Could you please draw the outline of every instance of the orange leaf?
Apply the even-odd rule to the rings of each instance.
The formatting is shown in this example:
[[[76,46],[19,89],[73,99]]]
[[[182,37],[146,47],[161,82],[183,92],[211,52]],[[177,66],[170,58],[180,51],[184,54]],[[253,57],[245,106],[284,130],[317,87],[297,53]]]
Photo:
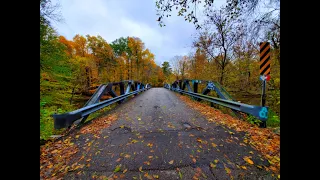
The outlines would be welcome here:
[[[250,164],[254,164],[254,163],[249,157],[245,156],[243,159],[248,163]]]

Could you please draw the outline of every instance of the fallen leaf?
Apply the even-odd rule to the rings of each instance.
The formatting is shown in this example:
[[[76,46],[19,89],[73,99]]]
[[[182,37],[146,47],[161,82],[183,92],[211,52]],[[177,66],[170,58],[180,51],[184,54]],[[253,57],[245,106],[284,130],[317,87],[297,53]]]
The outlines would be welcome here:
[[[150,162],[149,161],[145,161],[144,164],[150,165]]]
[[[195,174],[193,177],[193,180],[199,180],[199,179]]]
[[[207,179],[208,177],[203,173],[201,173],[204,178]]]
[[[131,143],[135,143],[139,141],[135,140],[134,138],[131,142]]]
[[[149,159],[153,158],[153,156],[148,156]]]
[[[132,155],[127,154],[123,157],[128,158],[132,157],[130,156]]]
[[[173,164],[174,160],[170,160],[172,161],[169,161],[169,164]]]
[[[211,143],[213,147],[217,147],[218,146],[214,143]]]
[[[194,158],[191,160],[195,163],[196,163],[196,159]]]
[[[254,154],[253,151],[248,152],[251,154]]]
[[[231,170],[229,168],[225,167],[226,173],[229,174],[231,173]]]
[[[147,173],[145,173],[144,176],[145,177],[148,179],[153,179],[152,176]]]
[[[216,163],[218,163],[220,161],[216,159],[216,160],[213,161]]]
[[[241,168],[246,170],[247,168],[245,166],[241,166]]]
[[[122,179],[126,176],[124,174],[120,174],[120,178]]]
[[[139,169],[140,172],[144,172],[142,170],[142,166],[140,166]]]
[[[141,119],[139,116],[138,118],[139,122]]]
[[[154,178],[158,179],[159,177],[159,175],[153,175]]]
[[[211,162],[210,161],[210,166],[211,168],[215,168],[217,166]]]
[[[114,171],[115,172],[117,172],[121,170],[121,165],[117,165]]]
[[[118,162],[122,159],[120,158],[119,158],[115,161]]]
[[[183,177],[181,171],[179,171],[179,176],[181,180]]]
[[[245,156],[243,159],[250,164],[254,164],[254,163],[249,157]]]
[[[126,173],[128,169],[126,169],[122,172],[125,173]]]

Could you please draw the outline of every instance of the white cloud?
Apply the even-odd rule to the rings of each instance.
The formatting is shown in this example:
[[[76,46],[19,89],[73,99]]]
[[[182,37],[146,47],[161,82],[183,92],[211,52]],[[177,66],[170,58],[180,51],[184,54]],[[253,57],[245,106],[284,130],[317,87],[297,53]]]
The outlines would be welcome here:
[[[194,24],[185,22],[182,17],[178,17],[174,13],[170,18],[166,18],[166,26],[161,28],[156,20],[157,18],[155,8],[155,3],[149,0],[139,0],[139,4],[133,4],[137,1],[127,0],[89,0],[60,0],[62,16],[65,20],[64,23],[54,24],[59,33],[68,39],[72,39],[77,34],[84,35],[88,34],[93,35],[100,35],[109,43],[120,37],[134,36],[139,38],[145,43],[145,47],[150,49],[151,52],[155,54],[155,61],[159,66],[163,61],[167,61],[172,57],[176,55],[187,55],[191,48],[185,46],[190,46],[192,42],[191,34],[195,32]],[[58,0],[53,0],[54,2]]]

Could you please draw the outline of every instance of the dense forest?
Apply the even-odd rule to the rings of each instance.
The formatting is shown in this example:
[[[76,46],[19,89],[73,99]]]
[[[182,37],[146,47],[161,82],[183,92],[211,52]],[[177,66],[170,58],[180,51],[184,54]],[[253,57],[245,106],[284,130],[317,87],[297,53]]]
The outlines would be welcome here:
[[[54,133],[53,126],[53,120],[51,116],[54,113],[61,113],[79,108],[82,103],[76,103],[75,100],[87,95],[89,96],[93,94],[95,88],[102,83],[115,82],[126,80],[138,80],[144,83],[148,83],[154,86],[163,86],[164,76],[161,68],[155,64],[154,55],[144,44],[138,37],[120,37],[114,41],[108,43],[102,36],[80,35],[75,35],[71,41],[62,36],[59,36],[50,23],[50,19],[55,18],[53,14],[45,14],[52,11],[53,7],[50,1],[40,1],[40,80],[40,138],[46,138]]]
[[[211,0],[200,1],[198,0],[191,1],[183,0],[178,2],[174,0],[158,0],[156,3],[159,18],[158,21],[161,27],[165,26],[165,18],[169,18],[176,13],[188,23],[193,23],[198,31],[193,42],[192,49],[194,50],[185,56],[176,56],[164,63],[162,67],[166,78],[166,82],[171,83],[177,79],[188,79],[211,80],[219,82],[236,100],[249,104],[260,105],[262,89],[262,82],[259,78],[260,60],[260,42],[269,42],[271,46],[270,52],[271,70],[270,72],[271,78],[267,83],[267,98],[266,104],[270,109],[267,124],[273,126],[279,126],[280,120],[280,0],[226,0],[226,5],[220,8],[215,7],[215,1]],[[203,6],[203,11],[200,16],[197,10],[198,6]],[[201,24],[199,18],[203,19]],[[213,92],[211,95],[216,96]]]
[[[53,120],[51,116],[54,113],[61,113],[73,110],[84,104],[84,96],[91,96],[98,84],[128,80],[138,80],[152,85],[161,87],[165,83],[171,83],[178,79],[189,79],[212,80],[217,81],[221,84],[237,99],[238,95],[257,96],[261,93],[261,80],[259,80],[259,42],[268,41],[271,45],[271,80],[267,82],[267,104],[271,109],[269,116],[279,123],[280,111],[280,28],[279,1],[271,1],[267,4],[272,9],[253,16],[257,8],[252,5],[261,3],[261,1],[245,1],[244,5],[235,0],[228,0],[227,7],[217,10],[204,8],[205,20],[201,25],[191,11],[187,16],[189,5],[181,3],[175,4],[174,0],[165,2],[160,0],[156,4],[160,12],[159,22],[163,27],[163,16],[172,10],[166,7],[180,9],[179,16],[185,15],[185,20],[194,23],[199,31],[193,43],[193,50],[186,56],[176,56],[169,60],[165,60],[161,67],[155,63],[155,56],[145,45],[139,37],[120,37],[112,42],[107,42],[102,36],[82,35],[78,34],[69,40],[63,36],[59,35],[52,25],[51,21],[59,21],[60,16],[54,13],[58,7],[52,5],[50,0],[40,0],[40,139],[46,139],[51,135],[57,133],[53,128]],[[195,5],[200,1],[192,1]],[[245,8],[251,7],[250,11]],[[252,18],[248,19],[249,13]]]

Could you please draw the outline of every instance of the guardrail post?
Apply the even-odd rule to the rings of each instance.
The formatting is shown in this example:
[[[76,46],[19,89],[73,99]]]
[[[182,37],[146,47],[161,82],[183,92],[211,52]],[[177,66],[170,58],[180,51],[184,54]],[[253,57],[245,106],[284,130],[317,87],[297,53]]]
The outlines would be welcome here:
[[[108,83],[107,88],[108,93],[113,97],[117,97],[117,95],[112,88],[113,84],[112,83]]]
[[[192,80],[193,84],[193,91],[194,93],[198,93],[198,80]],[[198,101],[199,99],[195,97],[193,97],[193,99]]]
[[[194,81],[193,82],[193,91],[194,93],[198,93],[198,81],[196,80]]]
[[[264,108],[266,101],[266,96],[265,92],[266,86],[266,80],[263,80],[262,93],[261,102],[261,106],[263,106]],[[260,123],[260,127],[262,128],[266,128],[267,127],[266,122],[267,121],[263,121]]]
[[[120,82],[120,95],[123,95],[125,93],[124,90],[124,83],[122,82]]]

